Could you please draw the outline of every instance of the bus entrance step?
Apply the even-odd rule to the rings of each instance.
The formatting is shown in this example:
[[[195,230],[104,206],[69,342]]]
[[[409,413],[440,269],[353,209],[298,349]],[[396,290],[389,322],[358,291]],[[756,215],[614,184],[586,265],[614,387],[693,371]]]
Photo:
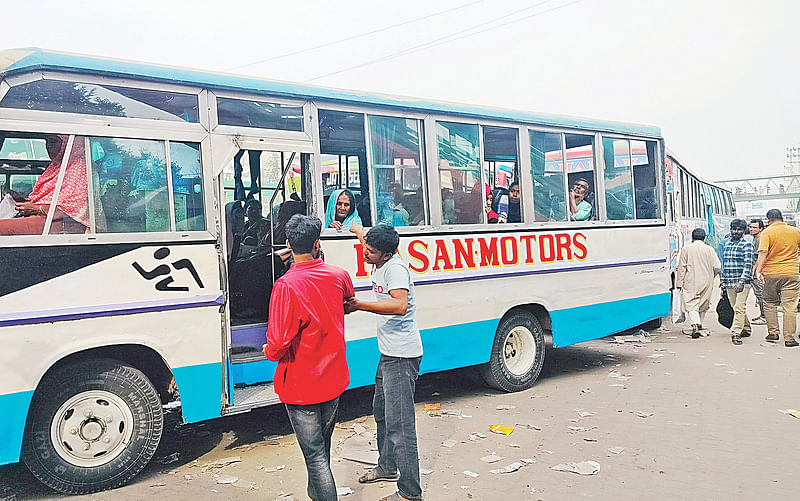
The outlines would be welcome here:
[[[248,386],[241,388],[234,388],[234,407],[252,407],[279,403],[279,399],[274,390],[272,382],[263,384]]]

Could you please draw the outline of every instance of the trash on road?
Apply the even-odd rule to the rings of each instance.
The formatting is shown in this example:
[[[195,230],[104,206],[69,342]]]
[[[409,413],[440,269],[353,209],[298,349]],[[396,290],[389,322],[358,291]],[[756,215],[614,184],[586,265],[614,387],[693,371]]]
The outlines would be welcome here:
[[[779,409],[780,412],[784,414],[789,415],[798,419],[800,419],[800,410],[794,409],[789,409],[781,410]]]
[[[277,471],[285,469],[285,465],[279,465],[275,466],[269,466],[267,467],[263,466],[259,466],[255,469],[259,470],[263,470],[265,472],[270,473],[277,472]]]
[[[351,494],[355,494],[351,487],[338,487],[337,490],[337,496],[346,496]]]
[[[175,452],[167,456],[162,457],[156,460],[158,463],[166,465],[167,464],[173,463],[179,461],[179,452]]]
[[[496,405],[496,410],[511,410],[516,408],[516,406],[514,405],[506,404]]]
[[[462,473],[467,476],[474,478],[478,478],[479,476],[479,474],[471,471],[469,470],[464,470]]]
[[[532,424],[526,423],[516,423],[516,426],[521,428],[532,429],[537,431],[541,431],[541,427]]]
[[[343,459],[369,465],[377,465],[379,454],[377,450],[367,450],[352,448],[343,450],[339,455]]]
[[[490,470],[491,473],[497,474],[510,473],[514,472],[518,470],[524,466],[521,462],[514,462],[502,468]]]
[[[623,447],[615,446],[617,447],[614,447],[608,448],[608,452],[612,454],[617,455],[621,453],[626,449]]]
[[[520,458],[520,462],[521,462],[525,465],[536,463],[535,458]]]
[[[575,473],[581,475],[596,475],[600,470],[600,464],[594,461],[584,461],[577,463],[562,463],[552,467],[553,470]]]
[[[498,434],[510,435],[513,432],[514,428],[513,426],[505,426],[498,424],[490,424],[488,428],[492,432]]]
[[[486,435],[479,432],[474,432],[469,435],[469,439],[470,441],[474,441],[480,439],[484,439],[488,437]]]
[[[505,458],[494,453],[491,454],[480,458],[481,462],[492,463],[499,461],[500,461]]]
[[[238,477],[229,475],[219,475],[216,479],[216,483],[219,484],[232,484],[238,481],[239,479]]]
[[[593,416],[594,415],[590,412],[583,411],[579,412],[579,417],[581,418],[585,418]]]
[[[451,448],[458,443],[458,441],[451,439],[450,439],[443,441],[441,444],[442,447]]]
[[[664,356],[664,354],[662,353],[653,353],[655,354],[648,355],[647,358],[659,358]]]
[[[424,405],[424,411],[437,411],[441,410],[441,404],[439,403],[427,403],[425,404]]]
[[[220,460],[205,464],[202,468],[204,471],[222,468],[229,465],[233,463],[241,462],[241,456],[233,456],[221,459]]]
[[[653,413],[644,412],[642,411],[631,411],[629,412],[641,418],[648,418],[654,415],[653,414]]]
[[[423,475],[428,475],[434,472],[434,470],[430,469],[421,468],[419,472]]]
[[[587,442],[597,442],[598,440],[597,438],[585,437],[582,439]]]
[[[585,432],[593,430],[599,428],[596,426],[589,427],[571,426],[567,426],[567,428],[573,432]]]
[[[609,372],[609,377],[616,379],[620,381],[628,380],[633,375],[631,374],[623,374],[618,371],[614,370],[613,370]]]

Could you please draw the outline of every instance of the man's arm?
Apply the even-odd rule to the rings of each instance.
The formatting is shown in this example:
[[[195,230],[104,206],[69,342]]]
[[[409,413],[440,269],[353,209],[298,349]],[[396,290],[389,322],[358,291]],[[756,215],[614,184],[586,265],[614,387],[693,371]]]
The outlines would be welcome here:
[[[404,289],[393,289],[389,291],[391,298],[379,301],[372,302],[362,301],[354,297],[348,298],[345,302],[347,310],[352,311],[361,310],[383,315],[405,315],[408,307],[408,290]]]
[[[358,238],[363,247],[366,245],[364,228],[360,224],[354,223],[350,227],[350,232],[354,233]]]
[[[283,358],[300,330],[300,320],[294,316],[292,298],[289,291],[289,287],[279,281],[275,283],[270,302],[268,329],[266,335],[266,343],[262,348],[265,355],[269,360],[278,361]]]
[[[763,281],[763,275],[762,271],[766,257],[766,253],[761,251],[758,252],[758,257],[756,261],[755,270],[755,275],[758,280]]]
[[[743,284],[750,282],[752,277],[753,263],[753,248],[752,243],[747,243],[743,251],[744,253],[744,269],[740,278],[739,277],[739,282]]]

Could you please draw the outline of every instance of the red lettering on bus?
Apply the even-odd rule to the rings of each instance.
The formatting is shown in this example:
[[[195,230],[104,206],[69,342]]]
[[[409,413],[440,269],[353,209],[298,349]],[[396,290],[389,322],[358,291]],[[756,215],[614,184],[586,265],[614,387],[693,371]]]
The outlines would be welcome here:
[[[493,237],[488,241],[484,238],[478,239],[481,258],[480,267],[499,266],[497,242],[497,237]]]
[[[473,238],[466,238],[462,243],[462,239],[455,239],[453,240],[455,251],[455,268],[460,270],[465,268],[465,266],[471,269],[475,269],[475,260],[473,248]]]
[[[500,250],[502,263],[507,266],[515,265],[518,261],[518,247],[516,238],[511,236],[507,236],[500,239]]]
[[[369,276],[366,267],[366,261],[363,254],[363,247],[361,243],[356,243],[354,247],[356,255],[356,278],[366,278]]]
[[[586,235],[579,233],[575,233],[573,236],[573,245],[575,248],[574,255],[575,259],[580,260],[585,260],[588,255],[588,251],[586,245]]]
[[[526,255],[525,264],[535,264],[534,255],[533,244],[536,238],[536,235],[523,235],[519,238],[525,243]]]
[[[436,248],[433,268],[431,269],[434,271],[440,271],[440,267],[439,265],[441,261],[443,265],[442,270],[448,271],[453,269],[453,265],[447,250],[444,240],[438,239],[440,240],[436,240]]]
[[[569,234],[565,233],[559,233],[555,235],[557,260],[560,261],[571,260],[572,258],[571,239]],[[566,253],[566,258],[562,257]]]
[[[408,253],[410,258],[417,261],[419,265],[415,267],[415,263],[410,263],[408,268],[417,273],[425,273],[429,266],[429,259],[427,254],[428,250],[428,245],[424,242],[420,240],[414,240],[408,244]],[[418,246],[422,246],[424,252],[417,249]]]
[[[539,237],[539,249],[540,261],[543,263],[550,263],[556,261],[557,256],[556,255],[554,241],[553,236],[549,234],[541,234]]]

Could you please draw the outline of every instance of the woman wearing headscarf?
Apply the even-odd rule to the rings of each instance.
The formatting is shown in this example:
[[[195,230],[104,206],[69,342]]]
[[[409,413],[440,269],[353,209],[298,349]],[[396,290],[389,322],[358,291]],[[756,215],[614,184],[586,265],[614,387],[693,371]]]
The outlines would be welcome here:
[[[485,206],[485,210],[487,217],[487,222],[491,224],[498,223],[499,217],[497,213],[493,208],[493,193],[491,187],[487,184],[485,184],[486,200]]]
[[[349,229],[355,223],[362,225],[362,222],[356,210],[356,205],[353,193],[348,189],[334,191],[330,197],[326,208],[325,217],[325,227],[334,228],[338,230]]]
[[[46,147],[51,160],[50,164],[37,180],[27,199],[15,205],[19,214],[16,218],[0,220],[0,235],[26,235],[43,233],[47,215],[53,200],[58,177],[67,143],[68,135],[50,135],[46,138]],[[88,204],[88,194],[84,142],[83,137],[76,137],[73,143],[56,204],[56,208],[53,219],[53,224],[49,231],[53,233],[85,233],[89,227]]]

